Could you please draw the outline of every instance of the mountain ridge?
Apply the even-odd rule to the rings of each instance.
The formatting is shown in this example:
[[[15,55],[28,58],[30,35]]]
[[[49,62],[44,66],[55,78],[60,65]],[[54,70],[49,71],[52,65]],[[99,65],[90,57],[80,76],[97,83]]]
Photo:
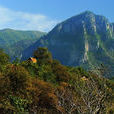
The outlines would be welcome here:
[[[50,50],[52,54],[54,59],[58,59],[62,64],[70,66],[80,66],[78,65],[93,67],[100,64],[104,64],[107,66],[112,67],[112,71],[114,71],[113,61],[114,55],[114,45],[113,47],[114,37],[113,24],[111,24],[108,20],[108,19],[103,16],[97,15],[91,12],[86,11],[76,16],[74,16],[62,22],[55,26],[55,28],[51,31],[44,37],[40,39],[23,52],[23,59],[25,59],[30,56],[32,56],[33,52],[38,48],[36,47],[46,47]]]
[[[0,30],[0,48],[3,48],[7,54],[9,54],[12,59],[14,56],[20,56],[21,53],[23,49],[28,47],[29,46],[37,40],[44,35],[46,35],[46,34],[45,32],[35,31],[29,31],[15,30],[7,28],[5,29]],[[28,41],[28,45],[27,43]],[[21,45],[22,44],[24,45]]]

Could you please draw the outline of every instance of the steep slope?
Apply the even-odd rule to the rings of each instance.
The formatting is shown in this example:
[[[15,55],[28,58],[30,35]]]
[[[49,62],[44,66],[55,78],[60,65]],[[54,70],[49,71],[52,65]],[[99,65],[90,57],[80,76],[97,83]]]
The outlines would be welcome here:
[[[36,41],[42,36],[46,34],[47,33],[36,31],[23,31],[8,29],[3,29],[5,30],[0,30],[0,48],[3,48],[11,57],[12,58],[14,56],[19,56],[23,50],[32,44],[36,42],[34,41]]]
[[[25,39],[27,40],[22,40],[15,43],[11,45],[10,45],[9,49],[6,45],[5,51],[6,49],[7,54],[10,55],[11,59],[15,59],[15,57],[21,58],[23,50],[27,48],[31,45],[34,44],[37,39]]]
[[[109,23],[108,19],[107,19],[103,16],[97,15],[89,11],[86,11],[76,16],[72,17],[65,21],[59,24],[50,32],[44,37],[39,40],[38,41],[23,52],[23,59],[28,57],[32,55],[34,50],[38,47],[46,47],[51,51],[54,58],[60,60],[62,64],[72,66],[76,66],[81,65],[85,67],[90,67],[99,66],[99,64],[103,64],[106,66],[111,67],[112,74],[114,74],[114,24]]]

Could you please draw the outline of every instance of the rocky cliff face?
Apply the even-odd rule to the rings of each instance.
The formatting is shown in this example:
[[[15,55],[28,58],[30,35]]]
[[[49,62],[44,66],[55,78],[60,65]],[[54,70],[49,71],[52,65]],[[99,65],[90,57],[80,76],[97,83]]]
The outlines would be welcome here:
[[[111,66],[113,66],[114,54],[114,24],[109,23],[108,19],[107,19],[103,16],[96,15],[93,13],[89,11],[87,11],[85,12],[80,14],[76,16],[72,17],[65,21],[57,25],[48,35],[41,39],[37,41],[34,45],[30,46],[27,50],[24,51],[23,56],[25,57],[29,57],[36,48],[41,46],[42,47],[47,47],[52,53],[54,58],[60,60],[62,64],[73,66],[82,65],[88,66],[92,66],[103,63],[104,64]]]

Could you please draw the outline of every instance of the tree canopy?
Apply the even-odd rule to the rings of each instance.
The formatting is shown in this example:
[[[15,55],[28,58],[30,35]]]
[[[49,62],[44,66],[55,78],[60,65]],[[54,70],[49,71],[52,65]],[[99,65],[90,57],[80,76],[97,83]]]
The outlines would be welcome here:
[[[0,51],[1,56],[0,57],[0,109],[0,113],[4,114],[21,113],[25,113],[27,112],[29,114],[33,113],[40,114],[44,113],[49,114],[92,114],[94,113],[103,114],[107,113],[112,114],[114,111],[114,105],[113,101],[114,101],[113,97],[114,89],[113,87],[114,83],[113,79],[109,80],[104,78],[93,72],[87,71],[80,67],[70,67],[62,65],[59,61],[55,60],[52,59],[52,55],[51,54],[48,50],[47,48],[39,48],[34,52],[34,56],[37,60],[37,63],[33,63],[27,60],[15,64],[15,62],[10,64],[8,55],[6,54],[2,51]]]

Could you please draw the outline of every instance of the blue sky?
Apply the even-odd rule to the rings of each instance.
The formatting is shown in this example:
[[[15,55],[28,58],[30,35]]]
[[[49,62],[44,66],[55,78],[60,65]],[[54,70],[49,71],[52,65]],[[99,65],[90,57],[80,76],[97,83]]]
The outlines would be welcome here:
[[[114,0],[0,0],[0,29],[7,28],[19,29],[24,30],[32,30],[49,31],[58,23],[70,17],[78,14],[86,10],[89,10],[97,14],[103,15],[108,18],[110,22],[114,22]]]

